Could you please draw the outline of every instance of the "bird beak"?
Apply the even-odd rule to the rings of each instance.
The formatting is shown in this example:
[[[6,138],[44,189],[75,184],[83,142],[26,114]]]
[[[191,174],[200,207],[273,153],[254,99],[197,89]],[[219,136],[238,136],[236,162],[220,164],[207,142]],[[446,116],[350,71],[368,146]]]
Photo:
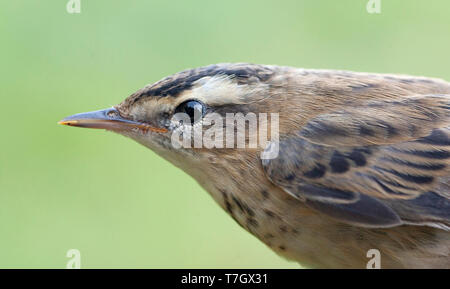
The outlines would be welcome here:
[[[145,131],[151,131],[155,132],[164,133],[168,130],[164,128],[159,128],[151,126],[149,124],[133,121],[123,118],[115,108],[107,109],[83,113],[76,114],[65,118],[58,123],[64,125],[88,128],[103,129],[119,132],[122,131],[128,131],[134,129],[139,129]]]

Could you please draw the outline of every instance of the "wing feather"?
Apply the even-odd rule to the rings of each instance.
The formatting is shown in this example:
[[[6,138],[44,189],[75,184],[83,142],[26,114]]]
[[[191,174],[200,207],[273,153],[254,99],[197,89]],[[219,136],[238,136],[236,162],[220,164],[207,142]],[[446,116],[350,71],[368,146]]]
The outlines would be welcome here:
[[[429,225],[444,228],[450,228],[450,195],[448,182],[450,174],[450,95],[430,95],[411,98],[399,101],[369,102],[366,107],[357,107],[318,116],[305,125],[297,134],[282,137],[278,143],[280,153],[277,159],[263,160],[263,167],[269,179],[295,197],[305,201],[311,207],[342,221],[368,227],[382,227],[399,225],[404,223]]]

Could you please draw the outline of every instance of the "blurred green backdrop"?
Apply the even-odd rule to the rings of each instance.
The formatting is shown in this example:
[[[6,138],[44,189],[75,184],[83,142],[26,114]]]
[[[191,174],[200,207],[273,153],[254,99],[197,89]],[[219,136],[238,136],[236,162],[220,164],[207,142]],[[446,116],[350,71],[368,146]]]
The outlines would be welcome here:
[[[286,65],[310,68],[328,68],[434,76],[450,80],[450,1],[382,0],[381,14],[367,14],[366,0],[290,1],[143,1],[81,0],[81,14],[66,13],[66,0],[55,1],[33,0],[1,0],[0,5],[0,90],[2,109],[0,114],[1,136],[0,165],[0,268],[64,268],[68,259],[65,253],[73,247],[81,251],[81,267],[168,268],[200,267],[219,268],[299,268],[297,264],[284,261],[233,222],[192,179],[150,151],[128,139],[111,133],[58,126],[57,121],[70,114],[112,106],[142,86],[183,69],[221,62],[246,62]]]

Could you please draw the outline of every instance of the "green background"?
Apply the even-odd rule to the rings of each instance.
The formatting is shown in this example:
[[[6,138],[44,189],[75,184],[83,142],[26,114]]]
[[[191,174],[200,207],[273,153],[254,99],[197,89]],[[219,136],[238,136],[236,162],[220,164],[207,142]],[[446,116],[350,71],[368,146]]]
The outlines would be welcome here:
[[[82,268],[192,268],[272,268],[299,268],[297,264],[283,260],[233,222],[192,179],[150,151],[126,138],[103,131],[68,128],[57,125],[57,121],[68,115],[113,106],[142,86],[183,69],[222,62],[248,62],[314,68],[326,68],[421,75],[450,79],[450,1],[418,1],[382,0],[382,14],[366,13],[366,0],[324,1],[142,1],[81,0],[81,14],[67,14],[66,1],[0,0],[0,93],[1,97],[0,204],[0,268],[65,268],[67,260],[66,253],[71,247],[80,250]]]

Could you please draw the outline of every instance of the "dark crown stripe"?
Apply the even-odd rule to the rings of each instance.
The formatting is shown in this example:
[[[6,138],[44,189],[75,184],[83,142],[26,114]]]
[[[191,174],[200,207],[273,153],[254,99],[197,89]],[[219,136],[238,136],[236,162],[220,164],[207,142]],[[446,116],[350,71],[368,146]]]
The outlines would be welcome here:
[[[273,74],[272,70],[267,67],[261,65],[241,64],[230,64],[228,65],[212,65],[194,69],[186,70],[165,78],[146,89],[140,95],[136,96],[135,100],[149,96],[159,96],[163,97],[170,96],[177,96],[183,91],[191,88],[196,81],[204,77],[208,77],[220,75],[234,76],[237,80],[238,83],[243,84],[253,80],[266,81]]]

